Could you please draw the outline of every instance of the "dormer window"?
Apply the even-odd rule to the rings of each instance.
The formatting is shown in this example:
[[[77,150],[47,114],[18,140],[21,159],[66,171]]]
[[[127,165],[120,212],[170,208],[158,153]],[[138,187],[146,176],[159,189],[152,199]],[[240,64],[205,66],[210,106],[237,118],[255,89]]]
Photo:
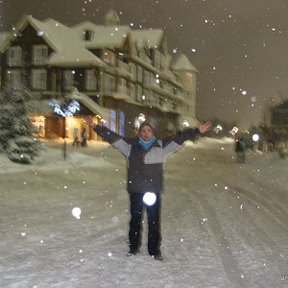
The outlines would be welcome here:
[[[86,30],[82,33],[84,33],[84,40],[87,41],[92,41],[93,37],[93,31],[89,30]]]

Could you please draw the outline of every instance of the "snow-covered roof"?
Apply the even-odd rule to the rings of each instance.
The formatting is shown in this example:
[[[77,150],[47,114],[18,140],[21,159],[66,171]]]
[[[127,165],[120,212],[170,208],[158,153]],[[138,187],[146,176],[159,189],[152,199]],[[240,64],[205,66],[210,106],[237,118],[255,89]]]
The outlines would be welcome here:
[[[129,35],[130,31],[130,26],[110,26],[96,25],[88,21],[87,21],[75,26],[71,28],[75,33],[79,42],[80,40],[86,47],[90,49],[103,48],[105,47],[110,48],[121,48],[124,44]],[[85,41],[84,36],[85,31],[91,31],[92,35],[91,40]]]
[[[43,38],[46,42],[53,50],[53,52],[48,60],[48,64],[55,66],[64,66],[66,67],[71,66],[76,67],[87,66],[103,66],[104,64],[100,59],[88,50],[85,47],[81,41],[77,37],[74,31],[61,23],[60,22],[50,18],[44,21],[39,21],[31,16],[27,16],[27,15],[22,17],[15,27],[15,32],[19,31],[23,31],[27,25],[31,25],[36,31],[38,36]],[[14,33],[11,38],[5,46],[9,45],[9,42],[16,37],[17,33]]]
[[[142,48],[146,47],[151,48],[159,48],[161,42],[164,35],[164,31],[161,29],[150,29],[148,30],[137,30],[131,31],[132,40],[133,42],[137,47],[138,48]]]
[[[198,71],[184,54],[180,54],[175,60],[172,66],[172,67],[174,70],[183,71],[190,71],[199,73],[198,72]]]
[[[29,24],[34,28],[38,36],[43,38],[53,51],[48,60],[48,64],[52,66],[71,67],[89,67],[98,66],[102,67],[106,64],[89,50],[100,48],[106,48],[117,49],[122,48],[128,40],[133,54],[134,49],[150,48],[152,49],[159,48],[165,39],[163,29],[132,30],[128,25],[112,25],[110,26],[96,25],[91,22],[86,21],[72,27],[68,27],[56,20],[49,18],[43,21],[39,21],[30,15],[24,15],[16,25],[13,31],[9,33],[9,38],[5,32],[0,38],[0,50],[3,52],[9,45],[11,40],[15,39],[19,33],[23,31]],[[185,55],[181,54],[175,61],[172,67],[174,71],[189,71],[198,72]],[[171,60],[168,56],[169,62],[166,66],[165,76],[171,79],[175,79],[173,73],[168,69]],[[85,32],[90,32],[91,39],[85,39]]]

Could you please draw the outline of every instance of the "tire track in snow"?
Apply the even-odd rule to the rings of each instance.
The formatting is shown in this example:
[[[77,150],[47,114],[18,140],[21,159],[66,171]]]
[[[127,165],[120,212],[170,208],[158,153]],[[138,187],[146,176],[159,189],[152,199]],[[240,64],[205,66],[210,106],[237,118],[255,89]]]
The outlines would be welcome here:
[[[239,194],[244,199],[253,206],[257,207],[263,207],[262,212],[263,212],[269,216],[266,217],[270,219],[273,218],[275,223],[280,226],[282,230],[288,233],[287,222],[288,215],[286,211],[280,206],[273,202],[273,205],[277,206],[272,210],[271,207],[271,203],[270,203],[257,195],[250,191],[248,191],[234,184],[228,183],[223,181],[225,184],[230,190],[235,192]]]
[[[241,236],[239,233],[240,241],[245,244],[242,248],[242,255],[246,254],[249,258],[245,257],[246,260],[244,266],[250,271],[254,270],[256,275],[260,274],[259,279],[263,279],[264,273],[262,270],[264,270],[266,266],[265,262],[270,263],[270,276],[274,276],[273,278],[269,277],[272,286],[268,286],[267,279],[264,287],[273,287],[279,275],[287,274],[287,262],[284,257],[287,252],[285,252],[285,244],[281,249],[281,244],[277,243],[273,238],[274,232],[268,233],[267,226],[263,226],[263,223],[258,223],[256,219],[262,219],[261,214],[263,210],[250,209],[249,205],[255,207],[255,203],[246,198],[244,204],[246,208],[238,209],[233,209],[234,223],[238,218],[239,226],[241,229]],[[235,200],[231,205],[235,207]],[[268,224],[268,228],[273,226]],[[271,274],[272,269],[275,272]],[[229,198],[230,202],[233,198]],[[236,201],[239,201],[238,196]],[[245,225],[247,221],[249,224]],[[284,243],[286,240],[282,239]],[[240,222],[239,221],[242,218]]]
[[[201,193],[193,191],[190,197],[195,197],[194,202],[199,202],[199,205],[196,209],[200,210],[200,206],[204,213],[199,213],[199,215],[203,214],[207,216],[208,221],[207,221],[209,229],[209,233],[213,235],[212,240],[218,242],[217,245],[218,254],[222,263],[223,268],[225,272],[227,278],[233,286],[238,288],[243,287],[248,287],[244,284],[245,280],[241,279],[242,271],[238,262],[237,258],[233,255],[231,250],[226,248],[231,246],[227,239],[225,237],[221,237],[223,229],[222,228],[214,208],[205,200],[205,194],[204,197]],[[194,189],[198,191],[201,189]]]

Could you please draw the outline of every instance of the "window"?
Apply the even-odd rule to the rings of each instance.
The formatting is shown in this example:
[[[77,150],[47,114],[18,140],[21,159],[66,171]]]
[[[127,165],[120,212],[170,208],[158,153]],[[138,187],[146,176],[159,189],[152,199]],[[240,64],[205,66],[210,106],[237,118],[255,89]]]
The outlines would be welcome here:
[[[36,65],[43,65],[47,64],[48,60],[48,47],[44,45],[35,45],[37,46],[33,46],[33,64]]]
[[[71,70],[65,70],[63,73],[63,87],[65,91],[71,91],[74,86],[74,77],[75,71]]]
[[[108,74],[105,74],[104,89],[106,93],[111,93],[115,91],[115,81],[114,77]]]
[[[160,63],[161,53],[157,50],[155,50],[154,53],[154,67],[158,70],[160,70]]]
[[[136,65],[133,63],[128,64],[130,65],[130,71],[135,77],[136,75]]]
[[[138,65],[137,68],[137,80],[138,82],[142,82],[143,68],[142,67]]]
[[[166,66],[167,66],[166,62],[166,58],[165,55],[161,54],[160,55],[160,68],[161,70],[165,70]]]
[[[137,85],[136,87],[137,91],[136,90],[137,95],[136,96],[138,101],[141,102],[142,102],[142,90],[143,92],[142,87],[141,85]]]
[[[119,78],[118,92],[119,91],[121,93],[127,94],[127,87],[126,80],[122,78]]]
[[[134,99],[136,98],[136,87],[134,83],[131,83],[130,86],[130,97]]]
[[[123,137],[125,136],[125,113],[121,111],[120,110],[119,117],[119,135]]]
[[[150,103],[150,94],[148,89],[143,89],[142,101],[146,103],[146,104]]]
[[[10,66],[20,66],[22,63],[22,48],[19,46],[13,46],[8,49],[8,53],[7,64]]]
[[[105,126],[111,130],[111,131],[116,132],[117,121],[116,112],[115,110],[111,110],[109,111],[110,113],[110,119],[108,121],[104,123],[104,127]]]
[[[22,79],[21,75],[21,71],[19,70],[13,70],[11,71],[7,71],[7,79],[8,81],[11,86],[11,87],[16,88],[20,88],[21,86]]]
[[[156,96],[154,92],[152,91],[150,91],[149,95],[150,93],[150,98],[149,96],[150,100],[150,104],[152,105],[155,105],[156,103],[155,102]]]
[[[106,64],[115,65],[116,61],[116,59],[115,55],[112,51],[108,50],[105,50],[104,55],[104,61]]]
[[[31,81],[32,81],[31,85],[33,89],[38,90],[45,90],[47,87],[47,71],[43,69],[34,69],[32,70],[32,74]]]
[[[87,41],[92,41],[93,37],[94,36],[93,31],[89,30],[86,30],[83,32],[84,36],[84,40]]]
[[[151,82],[151,73],[149,71],[145,70],[144,71],[144,83],[145,85],[149,85]]]
[[[86,70],[86,89],[88,90],[92,90],[96,91],[97,89],[97,80],[96,71],[91,69],[92,70]]]

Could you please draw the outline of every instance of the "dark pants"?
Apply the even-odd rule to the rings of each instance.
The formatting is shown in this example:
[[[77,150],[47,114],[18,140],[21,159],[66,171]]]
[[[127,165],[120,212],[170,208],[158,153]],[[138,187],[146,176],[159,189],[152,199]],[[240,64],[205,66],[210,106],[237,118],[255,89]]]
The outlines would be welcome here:
[[[158,193],[155,195],[157,196],[156,201],[153,205],[149,206],[143,202],[144,193],[130,193],[130,211],[131,215],[129,235],[129,242],[130,250],[136,251],[140,248],[141,242],[142,221],[144,210],[146,207],[148,222],[148,251],[150,255],[155,255],[160,253],[160,243],[161,239],[160,228],[160,205],[161,199]]]
[[[243,151],[236,151],[237,158],[237,162],[244,164],[245,162],[245,152]]]

